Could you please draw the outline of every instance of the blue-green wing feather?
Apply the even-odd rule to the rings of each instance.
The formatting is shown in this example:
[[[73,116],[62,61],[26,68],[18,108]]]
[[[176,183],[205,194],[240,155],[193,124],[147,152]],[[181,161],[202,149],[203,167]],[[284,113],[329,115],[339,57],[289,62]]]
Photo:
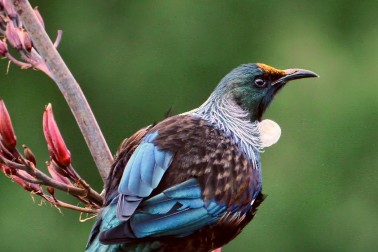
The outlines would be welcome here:
[[[134,233],[138,237],[145,237],[150,236],[154,237],[170,235],[177,236],[181,236],[189,234],[197,230],[218,220],[226,210],[225,204],[219,204],[214,201],[203,201],[202,192],[199,183],[197,179],[191,179],[187,181],[163,191],[162,193],[151,198],[142,203],[134,215],[130,220],[130,225]]]
[[[226,205],[217,203],[213,200],[207,201],[203,200],[202,192],[198,180],[193,178],[180,184],[167,189],[161,193],[143,202],[130,218],[117,227],[109,230],[102,233],[100,237],[101,242],[108,243],[112,243],[116,240],[124,242],[132,242],[133,239],[155,237],[169,236],[180,237],[189,235],[201,228],[219,220],[226,211]]]
[[[119,196],[117,207],[117,218],[124,221],[129,219],[138,207],[142,200],[150,195],[151,193],[158,185],[169,166],[173,156],[173,153],[169,151],[160,150],[154,143],[155,138],[159,135],[155,131],[154,133],[147,135],[141,143],[136,149],[126,165],[118,188]]]
[[[119,244],[109,245],[105,245],[101,243],[97,237],[100,233],[106,230],[113,228],[117,226],[121,223],[116,217],[116,212],[117,198],[114,198],[110,204],[103,210],[101,214],[101,218],[97,220],[91,232],[90,237],[86,246],[86,252],[110,252],[119,251],[122,246]]]

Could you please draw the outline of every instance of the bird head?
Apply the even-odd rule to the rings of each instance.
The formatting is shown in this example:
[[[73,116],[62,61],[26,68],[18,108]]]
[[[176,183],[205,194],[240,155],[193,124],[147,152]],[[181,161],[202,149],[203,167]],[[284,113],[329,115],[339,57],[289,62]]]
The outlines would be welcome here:
[[[280,70],[261,63],[256,63],[254,64],[245,64],[238,67],[225,76],[217,87],[213,93],[217,96],[232,100],[245,111],[249,114],[251,121],[259,120],[260,122],[264,112],[271,102],[276,94],[290,81],[303,78],[318,77],[317,74],[308,70],[300,69],[294,69]]]

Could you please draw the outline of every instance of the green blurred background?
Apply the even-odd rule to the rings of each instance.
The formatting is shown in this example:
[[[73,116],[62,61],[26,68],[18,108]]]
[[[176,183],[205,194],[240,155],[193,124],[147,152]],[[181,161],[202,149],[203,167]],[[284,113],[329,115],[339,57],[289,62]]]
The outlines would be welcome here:
[[[289,85],[275,100],[265,116],[278,122],[284,132],[278,144],[266,150],[263,156],[264,192],[269,195],[261,207],[255,220],[233,241],[225,247],[223,251],[378,251],[378,235],[378,97],[377,69],[378,65],[378,4],[377,0],[355,1],[350,0],[306,1],[297,0],[283,1],[155,1],[87,0],[43,1],[30,1],[39,7],[50,35],[54,37],[57,29],[64,29],[64,35],[59,51],[79,82],[90,103],[113,153],[121,141],[141,127],[161,119],[171,105],[177,114],[198,106],[206,99],[219,80],[233,68],[242,63],[263,62],[279,68],[298,67],[313,70],[322,78],[299,81]],[[67,105],[53,82],[41,73],[33,70],[20,70],[13,64],[6,75],[7,62],[3,59],[0,63],[0,95],[5,100],[12,117],[19,144],[25,143],[34,151],[42,168],[48,157],[41,127],[43,107],[52,102],[59,125],[73,156],[73,164],[86,180],[100,191],[102,184],[90,155]],[[40,199],[36,197],[34,204],[29,194],[5,177],[0,176],[0,251],[82,251],[94,220],[80,223],[78,213],[66,210],[62,214],[48,205],[39,206]]]

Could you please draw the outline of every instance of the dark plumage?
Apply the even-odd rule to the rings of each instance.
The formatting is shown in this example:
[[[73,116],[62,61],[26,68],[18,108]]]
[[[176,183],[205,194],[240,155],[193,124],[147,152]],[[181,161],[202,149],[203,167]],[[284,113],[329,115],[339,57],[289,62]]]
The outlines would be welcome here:
[[[262,192],[261,177],[260,150],[265,146],[261,139],[258,125],[263,113],[277,92],[288,80],[316,76],[311,71],[296,69],[281,71],[262,64],[248,64],[235,69],[223,79],[208,100],[200,107],[184,114],[170,117],[157,124],[142,129],[123,142],[110,173],[105,195],[106,201],[103,212],[93,228],[87,247],[88,251],[210,251],[222,246],[234,238],[254,216],[258,207],[264,199]]]

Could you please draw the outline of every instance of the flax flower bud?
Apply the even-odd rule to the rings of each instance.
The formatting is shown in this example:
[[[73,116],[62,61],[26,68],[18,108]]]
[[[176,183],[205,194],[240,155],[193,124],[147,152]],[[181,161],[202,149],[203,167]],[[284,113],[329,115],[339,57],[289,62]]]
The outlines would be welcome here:
[[[11,120],[8,112],[6,108],[5,104],[1,98],[0,99],[0,139],[3,144],[7,149],[11,151],[15,149],[16,143],[16,136],[15,136]]]
[[[44,112],[43,117],[43,129],[46,141],[47,141],[48,149],[53,160],[55,160],[57,164],[64,166],[68,166],[71,162],[71,156],[69,151],[67,148],[59,130],[54,117],[51,104],[48,104]]]
[[[0,55],[4,56],[8,51],[7,45],[4,41],[0,40]]]
[[[34,155],[32,151],[25,145],[21,146],[23,147],[24,151],[25,158],[29,161],[34,164],[35,167],[36,163],[36,160]]]
[[[22,45],[20,37],[20,31],[18,28],[14,27],[13,23],[9,22],[8,22],[6,27],[5,34],[5,35],[9,42],[16,50],[20,50],[22,49]]]
[[[29,52],[31,51],[32,47],[32,42],[27,32],[23,31],[22,32],[22,37],[21,35],[22,40],[22,44],[25,50]]]
[[[33,193],[38,194],[42,194],[42,190],[39,184],[30,183],[30,182],[24,180],[16,175],[11,175],[12,180],[19,184],[20,185],[26,190]],[[21,176],[28,179],[34,179],[31,175],[26,172],[22,170],[17,170],[17,173]]]
[[[10,18],[16,18],[17,16],[17,14],[15,10],[13,5],[10,0],[3,0],[2,2],[5,11]]]
[[[48,170],[52,178],[62,183],[67,185],[71,185],[71,183],[67,177],[65,176],[69,176],[53,161],[52,161],[47,164],[47,166]]]
[[[47,186],[46,187],[46,188],[50,195],[51,194],[53,197],[55,193],[55,189],[53,187]]]

